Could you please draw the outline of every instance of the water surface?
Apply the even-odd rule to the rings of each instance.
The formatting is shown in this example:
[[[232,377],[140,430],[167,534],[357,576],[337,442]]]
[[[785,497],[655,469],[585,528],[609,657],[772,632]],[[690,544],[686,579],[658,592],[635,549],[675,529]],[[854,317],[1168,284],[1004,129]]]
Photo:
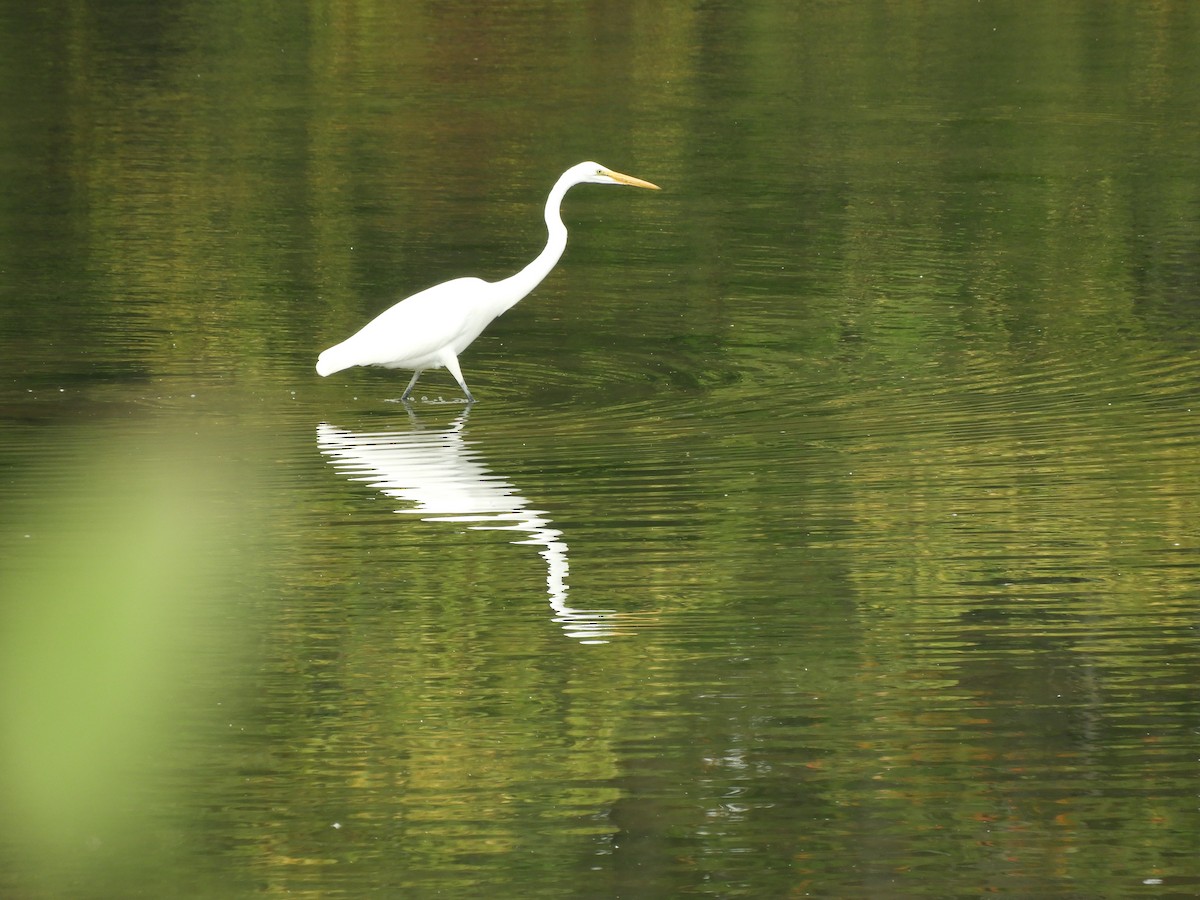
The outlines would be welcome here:
[[[564,6],[419,4],[251,14],[235,4],[0,12],[0,161],[9,187],[0,199],[0,716],[0,894],[17,897],[290,896],[1190,896],[1198,891],[1196,762],[1200,752],[1200,276],[1199,9],[1186,2],[1108,9],[1062,2],[1019,13],[994,6]],[[557,173],[587,158],[662,184],[661,194],[582,186],[568,196],[569,251],[550,278],[463,354],[472,407],[445,372],[424,375],[411,406],[395,403],[408,376],[380,371],[314,375],[315,356],[402,295],[454,275],[507,276],[541,248],[541,204]]]

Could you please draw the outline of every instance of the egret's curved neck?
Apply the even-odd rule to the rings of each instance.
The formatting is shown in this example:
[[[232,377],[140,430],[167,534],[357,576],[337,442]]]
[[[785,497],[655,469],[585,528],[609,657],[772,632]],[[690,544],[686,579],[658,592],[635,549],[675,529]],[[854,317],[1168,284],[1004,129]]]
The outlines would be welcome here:
[[[548,239],[546,245],[539,255],[518,273],[496,283],[496,287],[501,289],[505,300],[502,312],[510,308],[535,288],[549,273],[561,258],[566,246],[567,230],[561,218],[560,208],[564,195],[574,183],[563,175],[551,190],[545,206],[544,217],[548,232]]]

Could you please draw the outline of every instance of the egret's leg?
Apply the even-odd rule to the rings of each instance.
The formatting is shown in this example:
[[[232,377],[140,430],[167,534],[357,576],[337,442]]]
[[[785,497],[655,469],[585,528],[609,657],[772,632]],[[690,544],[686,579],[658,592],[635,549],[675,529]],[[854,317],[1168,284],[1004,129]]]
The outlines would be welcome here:
[[[401,397],[401,401],[405,401],[409,400],[413,389],[417,381],[423,370],[417,369]]]
[[[474,399],[464,379],[458,362],[456,356],[450,355],[445,359],[445,366],[455,378],[465,395],[468,402],[473,403]]]

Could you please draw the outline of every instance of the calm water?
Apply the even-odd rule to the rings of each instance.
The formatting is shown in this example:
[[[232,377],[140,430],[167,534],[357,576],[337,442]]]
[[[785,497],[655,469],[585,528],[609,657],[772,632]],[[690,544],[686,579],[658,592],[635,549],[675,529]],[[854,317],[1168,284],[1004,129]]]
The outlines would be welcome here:
[[[0,6],[0,896],[7,897],[585,897],[1194,896],[1200,892],[1200,30],[1200,5],[1160,4],[674,4],[347,4],[293,11],[231,4]],[[506,276],[541,248],[541,203],[560,170],[589,158],[663,185],[661,194],[581,186],[567,198],[570,246],[557,271],[462,357],[477,403],[467,409],[447,373],[427,373],[410,408],[396,402],[408,375],[358,369],[320,380],[314,357],[398,297],[453,275]]]

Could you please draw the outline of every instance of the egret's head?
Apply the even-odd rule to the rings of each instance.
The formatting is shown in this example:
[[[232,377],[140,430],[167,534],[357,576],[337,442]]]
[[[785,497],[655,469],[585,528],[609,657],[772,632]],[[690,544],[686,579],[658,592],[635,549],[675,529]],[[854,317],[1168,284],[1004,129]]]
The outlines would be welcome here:
[[[575,176],[575,183],[619,184],[656,190],[660,190],[656,184],[614,171],[594,162],[589,161],[577,165],[570,170]]]

